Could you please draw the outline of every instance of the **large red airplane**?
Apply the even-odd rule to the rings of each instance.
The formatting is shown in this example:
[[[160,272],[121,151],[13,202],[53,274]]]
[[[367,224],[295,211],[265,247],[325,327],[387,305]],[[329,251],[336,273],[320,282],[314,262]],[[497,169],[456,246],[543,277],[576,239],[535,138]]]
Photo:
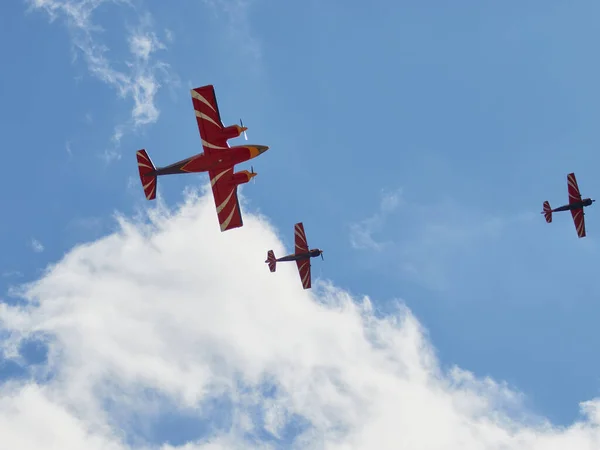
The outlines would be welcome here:
[[[311,267],[310,258],[321,256],[323,260],[323,250],[318,249],[309,249],[304,230],[303,223],[301,222],[295,224],[294,228],[295,234],[295,253],[276,259],[273,250],[269,250],[267,254],[267,259],[264,263],[268,263],[271,272],[276,272],[276,262],[296,261],[301,281],[304,289],[308,289],[311,288]]]
[[[162,175],[199,172],[208,172],[210,179],[221,231],[227,230],[243,226],[237,191],[238,185],[249,182],[257,174],[246,170],[234,173],[234,166],[254,158],[268,150],[269,146],[257,145],[246,145],[230,147],[227,140],[238,137],[248,129],[241,124],[225,127],[222,123],[213,85],[208,85],[191,90],[191,95],[204,152],[165,167],[156,168],[144,148],[136,152],[140,177],[147,200],[156,199],[157,177]]]
[[[569,210],[572,215],[578,236],[582,238],[586,236],[584,213],[584,207],[589,206],[596,201],[589,198],[582,199],[574,173],[570,173],[567,177],[569,201],[569,204],[553,209],[551,207],[548,201],[544,201],[542,214],[544,214],[547,223],[552,223],[552,213],[555,212]]]

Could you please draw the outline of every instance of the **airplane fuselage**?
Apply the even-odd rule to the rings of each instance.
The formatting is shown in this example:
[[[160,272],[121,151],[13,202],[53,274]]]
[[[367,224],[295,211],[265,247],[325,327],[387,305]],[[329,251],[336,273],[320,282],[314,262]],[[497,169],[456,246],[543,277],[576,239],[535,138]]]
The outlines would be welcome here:
[[[321,255],[321,250],[319,249],[312,249],[305,253],[293,254],[292,254],[276,259],[277,262],[294,261],[300,260],[309,259],[313,257],[317,257]]]
[[[237,146],[215,151],[214,153],[209,154],[201,153],[164,167],[157,168],[154,174],[158,176],[172,174],[189,173],[206,172],[212,170],[226,169],[254,158],[265,152],[270,147],[258,145],[249,145],[247,146]]]
[[[552,208],[552,212],[566,211],[571,210],[583,208],[592,204],[592,199],[588,198],[584,199],[583,198],[581,202],[576,202],[569,204],[553,209]]]

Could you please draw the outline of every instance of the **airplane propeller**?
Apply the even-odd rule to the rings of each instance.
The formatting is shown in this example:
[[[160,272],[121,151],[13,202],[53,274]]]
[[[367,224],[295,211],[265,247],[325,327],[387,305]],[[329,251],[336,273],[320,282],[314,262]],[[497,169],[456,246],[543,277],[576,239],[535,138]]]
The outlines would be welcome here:
[[[243,132],[245,140],[248,140],[247,136],[246,131]],[[243,127],[244,127],[243,124],[242,119],[240,119],[240,126]]]
[[[323,260],[324,260],[323,253],[323,252],[321,249],[320,255],[322,259]]]
[[[256,174],[254,171],[253,166],[251,166],[251,174]],[[252,180],[253,184],[255,184],[255,178],[254,176]]]

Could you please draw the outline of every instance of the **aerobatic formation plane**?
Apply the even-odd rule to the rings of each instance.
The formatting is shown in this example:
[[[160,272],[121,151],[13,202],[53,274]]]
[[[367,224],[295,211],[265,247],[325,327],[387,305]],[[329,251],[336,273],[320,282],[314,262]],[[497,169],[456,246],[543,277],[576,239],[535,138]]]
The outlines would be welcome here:
[[[279,258],[275,257],[273,250],[269,250],[267,254],[267,260],[265,261],[269,266],[270,272],[276,272],[276,262],[296,261],[301,281],[304,289],[308,289],[311,288],[311,267],[310,258],[321,256],[323,260],[323,250],[317,248],[309,250],[304,229],[302,222],[295,224],[294,228],[295,234],[295,253]]]
[[[247,130],[242,123],[225,127],[222,122],[213,85],[207,85],[191,90],[191,96],[204,152],[164,167],[155,167],[144,148],[136,152],[140,179],[147,199],[152,200],[156,198],[157,176],[184,173],[207,172],[209,176],[221,231],[242,227],[243,223],[238,198],[237,188],[241,184],[247,183],[257,175],[253,170],[234,173],[234,166],[254,158],[265,152],[270,147],[262,145],[248,145],[230,146],[228,140],[238,137]],[[319,249],[309,249],[303,225],[301,221],[295,224],[295,253],[279,258],[275,257],[273,250],[268,250],[266,262],[271,272],[275,272],[277,262],[295,261],[299,272],[301,282],[304,289],[311,289],[311,258],[321,256],[323,259],[323,251]],[[552,223],[552,213],[560,211],[571,211],[578,236],[581,238],[586,236],[584,207],[589,206],[595,201],[589,198],[582,199],[574,173],[567,175],[569,201],[567,205],[552,209],[548,201],[543,202],[543,212],[546,222]]]
[[[544,214],[547,223],[552,223],[552,213],[560,211],[570,211],[572,215],[577,233],[580,239],[586,236],[584,207],[589,206],[596,201],[589,198],[582,199],[574,172],[567,175],[569,203],[558,208],[552,209],[548,201],[544,201],[542,214]]]
[[[237,194],[238,185],[249,182],[257,174],[246,170],[234,173],[234,166],[254,158],[265,152],[270,147],[262,145],[246,145],[230,147],[227,140],[238,137],[248,129],[241,124],[225,127],[222,123],[213,85],[208,85],[191,90],[191,95],[204,152],[164,167],[156,168],[144,148],[136,152],[140,177],[146,198],[150,200],[156,199],[157,177],[163,175],[200,172],[208,172],[210,179],[221,231],[224,231],[243,226],[241,212]]]

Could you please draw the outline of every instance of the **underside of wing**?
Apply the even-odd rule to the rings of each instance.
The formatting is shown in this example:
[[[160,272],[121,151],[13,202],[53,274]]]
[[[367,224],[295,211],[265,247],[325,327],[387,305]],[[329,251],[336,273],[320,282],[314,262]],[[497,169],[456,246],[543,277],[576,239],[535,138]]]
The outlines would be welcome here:
[[[294,228],[295,240],[295,254],[300,254],[308,252],[308,246],[304,229],[302,222],[295,224]]]
[[[576,209],[572,209],[571,212],[574,222],[578,236],[582,238],[586,236],[585,223],[584,213],[583,208],[578,208]]]
[[[297,260],[296,262],[298,269],[301,281],[304,289],[311,289],[311,267],[310,260],[308,257],[307,259]]]
[[[574,173],[570,173],[567,177],[568,187],[569,201],[570,205],[572,203],[581,202],[582,198],[579,190],[576,178]]]
[[[221,118],[213,85],[202,86],[191,90],[192,101],[205,154],[209,154],[216,151],[228,148],[227,139],[221,134],[224,127]]]
[[[209,171],[210,180],[221,231],[224,231],[243,226],[241,211],[237,194],[237,185],[230,182],[233,175],[233,167],[216,171]]]

